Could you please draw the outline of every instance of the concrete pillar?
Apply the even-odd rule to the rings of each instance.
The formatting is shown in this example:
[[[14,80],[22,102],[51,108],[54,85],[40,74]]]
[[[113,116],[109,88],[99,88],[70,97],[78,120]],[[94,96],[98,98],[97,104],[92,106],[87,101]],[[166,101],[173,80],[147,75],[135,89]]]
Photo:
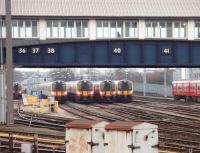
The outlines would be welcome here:
[[[195,38],[195,24],[194,20],[188,20],[188,31],[187,29],[188,40],[194,40]]]
[[[92,19],[90,19],[89,22],[89,27],[88,25],[89,31],[89,39],[92,40],[96,40],[96,20]]]
[[[38,35],[40,40],[46,40],[46,34],[47,24],[46,20],[39,20],[38,23]]]
[[[5,77],[5,71],[1,65],[0,72],[0,124],[5,124],[6,122],[6,89],[5,87],[6,85],[5,80],[6,82]]]
[[[138,38],[141,39],[145,39],[145,35],[146,31],[145,26],[145,20],[139,20],[138,27],[139,31],[138,29]]]

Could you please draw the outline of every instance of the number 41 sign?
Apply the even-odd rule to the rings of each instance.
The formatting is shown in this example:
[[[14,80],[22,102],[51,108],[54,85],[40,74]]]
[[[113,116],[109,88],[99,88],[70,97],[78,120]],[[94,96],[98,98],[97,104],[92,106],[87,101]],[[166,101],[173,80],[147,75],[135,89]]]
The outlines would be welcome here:
[[[167,55],[171,55],[171,52],[172,54],[171,48],[163,48],[162,50],[162,54]]]

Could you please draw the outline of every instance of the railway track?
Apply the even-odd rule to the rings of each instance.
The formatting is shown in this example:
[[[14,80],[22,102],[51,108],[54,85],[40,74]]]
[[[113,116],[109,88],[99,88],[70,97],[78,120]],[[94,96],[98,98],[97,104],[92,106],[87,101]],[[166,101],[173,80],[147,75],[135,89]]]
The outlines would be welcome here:
[[[155,98],[143,100],[135,98],[133,102],[125,104],[120,103],[106,104],[96,104],[84,105],[70,102],[65,105],[60,107],[64,107],[71,108],[72,113],[75,110],[79,112],[79,117],[84,118],[90,116],[90,119],[102,119],[110,121],[121,120],[130,120],[145,121],[153,123],[159,125],[159,130],[160,136],[159,135],[160,144],[160,148],[175,151],[182,153],[187,153],[192,150],[192,153],[200,153],[200,115],[199,117],[200,111],[195,106],[199,107],[200,104],[194,103],[184,105],[184,102],[181,106],[180,102],[175,102],[170,99],[165,100],[163,99]]]

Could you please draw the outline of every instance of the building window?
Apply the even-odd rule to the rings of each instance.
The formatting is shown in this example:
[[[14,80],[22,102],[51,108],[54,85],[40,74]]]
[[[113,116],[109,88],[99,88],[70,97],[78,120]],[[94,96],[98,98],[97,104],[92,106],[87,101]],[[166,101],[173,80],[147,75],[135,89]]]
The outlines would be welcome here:
[[[187,34],[187,23],[185,22],[174,22],[174,36],[172,37],[177,38],[186,38]]]
[[[70,21],[64,20],[62,21],[47,21],[47,38],[87,38],[88,36],[88,22],[86,21],[76,21],[68,20]]]
[[[0,23],[1,30],[0,31],[0,38],[5,38],[6,36],[6,31],[5,24],[5,20],[1,20]]]
[[[12,34],[13,38],[30,38],[37,37],[37,21],[25,20],[13,20],[12,23]]]
[[[200,21],[196,22],[195,23],[195,37],[196,39],[200,39]]]
[[[185,38],[187,35],[187,23],[182,21],[182,22],[163,21],[147,21],[146,24],[146,37],[149,38],[181,38]]]
[[[137,37],[137,22],[133,21],[97,21],[97,38],[133,38]]]

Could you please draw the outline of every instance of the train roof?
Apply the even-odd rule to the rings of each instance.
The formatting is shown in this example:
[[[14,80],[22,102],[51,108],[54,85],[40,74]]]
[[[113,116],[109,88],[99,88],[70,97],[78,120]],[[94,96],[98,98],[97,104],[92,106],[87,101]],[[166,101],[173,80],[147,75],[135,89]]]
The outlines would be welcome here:
[[[173,81],[172,84],[177,83],[189,83],[191,81],[189,80],[183,80],[181,81]]]

